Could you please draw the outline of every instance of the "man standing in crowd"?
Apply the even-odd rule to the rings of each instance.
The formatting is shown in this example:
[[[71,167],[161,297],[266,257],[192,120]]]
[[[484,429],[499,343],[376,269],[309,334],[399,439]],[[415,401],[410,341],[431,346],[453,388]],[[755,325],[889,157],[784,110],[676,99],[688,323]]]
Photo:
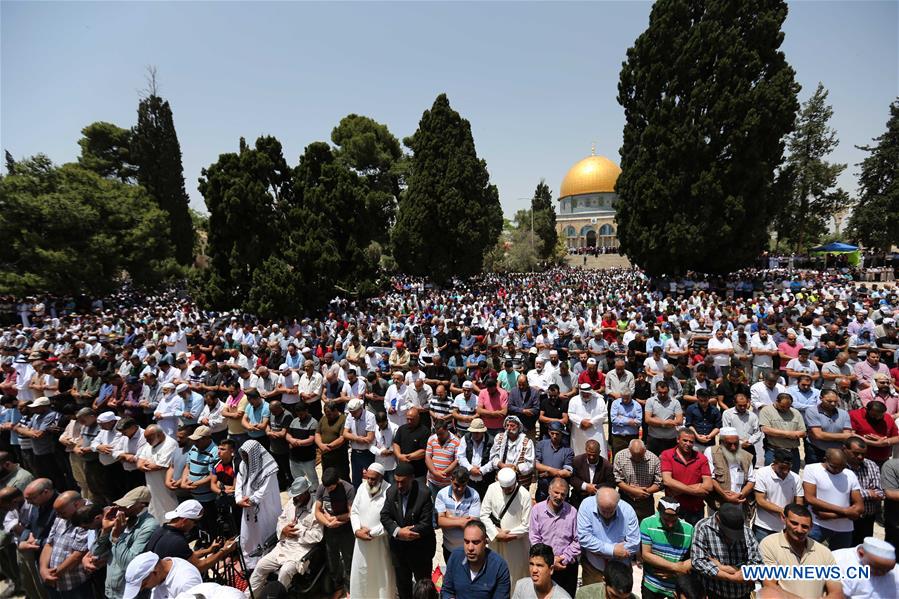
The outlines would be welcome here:
[[[860,545],[834,551],[833,556],[837,565],[845,571],[849,567],[867,566],[870,570],[870,578],[855,578],[845,577],[842,581],[842,593],[848,599],[876,599],[894,596],[899,586],[899,567],[896,560],[896,546],[874,537],[867,537]]]
[[[809,533],[812,526],[812,515],[806,506],[797,504],[789,504],[784,507],[782,518],[784,525],[782,532],[770,535],[761,542],[759,548],[763,561],[767,565],[802,566],[828,566],[837,565],[830,549],[810,538]],[[820,580],[767,579],[762,581],[762,588],[778,588],[790,597],[842,597],[841,584],[839,580]]]
[[[689,558],[693,535],[693,526],[678,517],[679,504],[675,498],[666,496],[660,499],[657,514],[644,519],[640,522],[641,554],[644,563],[641,595],[642,599],[652,599],[674,596],[675,586],[674,580],[679,576],[691,572],[691,562]]]
[[[865,538],[874,535],[874,521],[880,517],[882,504],[885,495],[881,485],[881,474],[880,469],[872,460],[865,458],[867,444],[861,437],[851,436],[844,443],[844,449],[846,456],[847,469],[853,472],[858,480],[864,504],[863,514],[854,522],[852,546],[861,545]]]
[[[441,599],[489,599],[509,597],[511,591],[510,572],[503,558],[488,547],[488,537],[485,525],[480,520],[473,520],[467,524],[463,530],[463,548],[455,550],[448,561],[441,591]]]
[[[428,469],[427,482],[432,498],[436,498],[439,491],[450,486],[451,475],[458,464],[457,453],[460,442],[459,438],[450,432],[447,421],[439,420],[434,423],[434,433],[428,439],[425,454],[425,463]]]
[[[759,422],[761,430],[764,435],[765,447],[765,465],[771,465],[773,458],[773,452],[777,449],[785,449],[791,452],[793,471],[799,473],[800,457],[799,450],[800,440],[806,437],[806,427],[802,416],[799,411],[792,407],[793,398],[789,393],[783,392],[778,394],[774,405],[766,405],[759,411]]]
[[[294,478],[305,477],[313,487],[318,488],[318,475],[316,469],[316,450],[315,439],[318,422],[309,414],[309,404],[302,402],[294,404],[295,414],[289,425],[285,439],[289,449],[290,477]]]
[[[549,544],[554,554],[553,563],[549,564],[552,572],[552,579],[574,598],[577,586],[579,556],[581,551],[577,531],[577,509],[565,500],[569,490],[569,483],[565,478],[557,477],[552,479],[548,487],[548,499],[534,505],[531,511],[528,536],[532,547],[541,543]]]
[[[618,394],[621,395],[612,402],[610,413],[611,425],[611,447],[613,456],[618,454],[622,450],[627,447],[632,440],[637,439],[643,420],[643,411],[641,405],[632,398],[632,392]],[[623,361],[615,361],[621,363],[623,368]]]
[[[549,431],[547,437],[537,443],[535,454],[535,465],[538,477],[538,483],[535,498],[537,502],[545,500],[548,496],[548,488],[551,480],[558,477],[568,479],[572,476],[574,455],[571,448],[563,445],[563,426],[557,421],[553,421],[548,426]]]
[[[436,496],[434,510],[437,520],[437,524],[443,533],[443,544],[444,562],[448,561],[450,554],[456,549],[462,547],[463,530],[467,523],[480,517],[481,501],[476,491],[468,485],[470,477],[468,470],[462,467],[457,467],[451,474],[451,484],[441,489]]]
[[[576,455],[584,453],[587,441],[593,439],[600,443],[600,451],[604,456],[608,452],[605,435],[605,425],[608,415],[606,404],[602,396],[593,390],[590,383],[583,382],[579,385],[580,393],[570,401],[568,414],[571,425],[571,446]]]
[[[826,450],[833,447],[841,447],[846,440],[852,435],[851,424],[848,413],[838,407],[839,399],[835,391],[831,389],[822,392],[820,396],[820,403],[805,410],[804,417],[808,434],[805,459],[806,464],[816,463],[821,461]]]
[[[490,456],[493,470],[498,472],[504,468],[510,468],[515,472],[519,483],[525,487],[529,486],[534,477],[535,451],[533,441],[522,433],[522,425],[517,416],[511,415],[505,418],[503,425],[504,430],[494,438],[493,445]]]
[[[645,401],[644,420],[647,425],[648,438],[647,448],[657,455],[676,446],[678,433],[677,429],[684,421],[683,409],[680,402],[669,397],[669,385],[663,381],[659,381],[656,385],[656,394]]]
[[[694,450],[695,435],[691,431],[684,429],[678,433],[675,447],[664,451],[660,457],[663,484],[669,494],[680,503],[680,516],[689,523],[695,525],[704,515],[704,499],[713,489],[710,467],[706,456]]]
[[[575,507],[579,506],[584,499],[595,496],[600,487],[608,487],[615,488],[616,485],[612,467],[608,460],[600,453],[600,447],[598,442],[590,439],[587,443],[585,453],[574,457],[572,465],[572,474],[571,478],[572,490],[571,502]]]
[[[155,425],[151,425],[143,432],[147,442],[138,454],[138,468],[144,472],[147,481],[148,497],[153,497],[149,502],[150,512],[157,521],[161,521],[166,513],[174,510],[178,503],[177,495],[165,484],[167,471],[172,462],[175,453],[178,449],[178,443],[163,432],[161,428]]]
[[[647,449],[641,440],[637,439],[631,441],[627,449],[620,451],[613,459],[613,471],[616,483],[622,495],[622,499],[632,506],[640,520],[650,517],[655,511],[653,495],[662,490],[662,480],[661,463],[658,457]]]
[[[886,413],[886,406],[882,402],[872,401],[865,406],[849,413],[853,432],[864,439],[868,446],[866,456],[880,466],[890,458],[894,447],[899,443],[899,429],[891,415]]]
[[[885,534],[884,538],[895,547],[899,546],[899,458],[893,458],[884,463],[881,469],[881,481],[885,496],[884,509],[884,524]]]
[[[350,512],[357,490],[348,482],[340,479],[337,469],[329,468],[322,473],[321,483],[315,494],[314,514],[317,521],[322,528],[326,548],[328,568],[336,589],[348,588],[350,581],[350,571],[354,540],[354,535],[350,522]]]
[[[424,483],[418,480],[411,464],[407,461],[400,461],[395,472],[395,485],[390,487],[380,517],[388,537],[397,590],[400,599],[412,599],[413,579],[417,581],[430,579],[432,560],[436,547],[433,518],[433,508],[430,495]]]
[[[384,479],[385,469],[380,463],[372,463],[365,472],[366,482],[364,492],[360,492],[354,499],[350,514],[351,524],[356,538],[351,567],[349,595],[353,597],[365,596],[380,599],[394,599],[396,584],[390,558],[390,551],[386,531],[381,522],[380,516],[385,503],[387,490],[390,486]]]
[[[755,485],[754,490],[757,508],[753,531],[756,538],[760,543],[767,536],[783,530],[783,511],[786,506],[793,503],[800,504],[804,503],[804,491],[801,478],[791,470],[792,464],[792,453],[783,449],[778,449],[774,451],[772,463],[757,470],[755,474]]]
[[[821,542],[827,541],[829,547],[833,550],[851,546],[853,523],[861,517],[864,511],[864,505],[860,487],[856,474],[846,468],[846,454],[842,449],[832,448],[825,452],[824,462],[806,466],[803,472],[803,481],[805,501],[813,510],[813,525],[810,535],[812,539]]]
[[[147,510],[151,500],[148,487],[139,487],[130,491],[114,502],[112,509],[106,511],[103,515],[101,529],[91,548],[91,553],[94,559],[105,561],[107,565],[105,591],[108,599],[123,599],[126,582],[125,577],[128,566],[139,555],[145,551],[148,541],[160,524]]]
[[[708,460],[712,477],[713,492],[709,495],[711,507],[716,508],[725,503],[732,503],[740,505],[743,509],[749,522],[755,511],[754,495],[755,475],[752,456],[740,447],[739,438],[736,429],[723,428],[720,434],[721,444],[707,449],[704,454]]]
[[[362,485],[364,472],[369,465],[374,462],[375,457],[371,450],[371,446],[374,440],[376,425],[374,414],[364,409],[363,399],[353,398],[347,404],[347,414],[343,432],[343,436],[350,445],[350,455],[351,473],[353,486],[357,489]]]
[[[532,505],[528,488],[519,484],[515,469],[504,467],[498,471],[497,479],[488,489],[481,504],[480,520],[484,523],[491,546],[505,561],[508,565],[511,577],[516,580],[527,574],[528,532]]]
[[[492,453],[493,439],[483,422],[480,418],[475,418],[471,422],[467,432],[459,443],[457,459],[460,466],[467,469],[470,474],[470,484],[477,491],[479,496],[483,498],[487,489],[495,478],[495,475],[490,457]]]
[[[603,487],[597,493],[594,499],[589,499],[583,502],[578,510],[577,523],[578,538],[582,551],[583,585],[587,585],[603,581],[607,562],[615,560],[630,565],[640,549],[640,537],[639,522],[633,508],[628,504],[620,501],[618,493],[614,488]]]
[[[407,463],[412,467],[416,479],[426,485],[427,468],[425,458],[430,431],[420,421],[418,408],[412,407],[406,413],[407,422],[397,430],[393,444],[394,455],[399,463]]]
[[[691,565],[700,576],[707,593],[711,596],[727,599],[749,599],[756,583],[747,581],[742,577],[741,566],[762,565],[762,560],[757,541],[745,523],[743,511],[737,504],[727,503],[716,513],[709,517],[701,520],[694,526],[694,539],[691,551]]]

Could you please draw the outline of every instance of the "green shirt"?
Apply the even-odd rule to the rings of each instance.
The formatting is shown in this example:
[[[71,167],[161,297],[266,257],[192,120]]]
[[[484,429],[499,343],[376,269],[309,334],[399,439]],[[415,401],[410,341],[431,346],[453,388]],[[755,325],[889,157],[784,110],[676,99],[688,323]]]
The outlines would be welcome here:
[[[678,519],[677,524],[670,530],[665,528],[658,513],[641,521],[640,529],[642,545],[650,545],[652,554],[659,556],[670,562],[678,562],[686,560],[692,543],[693,533],[693,526],[685,521]],[[654,568],[649,563],[644,563],[644,571],[643,584],[650,590],[670,597],[674,597],[675,582],[673,577],[666,579],[659,578]]]

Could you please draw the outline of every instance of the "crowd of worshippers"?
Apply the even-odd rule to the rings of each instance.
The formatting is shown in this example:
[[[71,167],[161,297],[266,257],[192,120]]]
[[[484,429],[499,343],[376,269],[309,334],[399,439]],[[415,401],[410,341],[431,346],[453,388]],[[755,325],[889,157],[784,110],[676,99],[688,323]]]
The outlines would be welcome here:
[[[315,566],[312,554],[323,552],[327,595],[408,599],[434,596],[467,598],[630,597],[636,571],[642,598],[783,596],[894,597],[899,584],[894,548],[899,544],[899,407],[895,291],[826,282],[733,299],[696,289],[687,295],[653,292],[640,272],[559,270],[524,276],[488,276],[443,290],[409,279],[365,304],[336,299],[321,317],[276,323],[199,311],[188,302],[106,307],[11,326],[0,333],[2,360],[0,431],[0,572],[15,590],[30,598],[172,598],[261,596],[265,587],[289,589]],[[755,564],[868,565],[869,580],[744,580],[740,567]],[[240,574],[223,580],[223,563]],[[434,585],[435,562],[443,575]]]

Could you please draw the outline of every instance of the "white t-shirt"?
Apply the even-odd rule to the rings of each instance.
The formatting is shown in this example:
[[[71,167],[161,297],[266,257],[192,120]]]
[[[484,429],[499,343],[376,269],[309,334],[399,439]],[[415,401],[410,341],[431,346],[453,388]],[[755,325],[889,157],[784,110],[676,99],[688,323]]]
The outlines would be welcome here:
[[[203,583],[202,577],[196,567],[186,560],[179,558],[172,557],[167,559],[173,560],[172,566],[168,574],[163,582],[153,589],[150,599],[169,599],[178,595]]]
[[[835,475],[826,470],[823,463],[817,463],[806,466],[803,475],[803,481],[816,485],[816,496],[821,500],[837,506],[845,508],[851,506],[851,500],[850,496],[852,491],[862,492],[857,477],[851,470],[845,469],[840,473]],[[820,520],[813,509],[813,522],[824,528],[838,532],[847,532],[853,530],[853,521],[847,518],[841,518],[826,520]]]
[[[729,339],[725,338],[719,341],[716,336],[708,340],[708,348],[710,355],[712,350],[733,350],[733,345]],[[723,353],[717,353],[713,355],[714,364],[719,367],[725,367],[730,366],[731,354]]]
[[[764,344],[759,337],[754,336],[751,342],[751,350],[759,349],[765,351],[777,351],[777,347],[772,338],[769,336]],[[753,351],[752,365],[764,368],[769,368],[773,366],[773,356],[769,355],[762,355],[758,354]]]
[[[801,479],[797,474],[790,471],[785,479],[780,478],[770,465],[761,468],[755,472],[755,485],[754,490],[763,493],[768,501],[782,507],[794,502],[795,498],[804,496],[804,492]],[[783,530],[784,526],[781,517],[759,507],[756,512],[755,524],[761,528],[776,532]]]
[[[868,580],[843,578],[842,585],[844,596],[854,599],[881,599],[889,597],[895,597],[899,588],[899,565],[895,565],[890,572],[883,576],[872,577]],[[860,566],[860,561],[856,546],[832,551],[834,559],[844,572],[848,566]]]
[[[206,599],[245,599],[244,593],[232,587],[223,586],[216,583],[203,583],[193,587],[186,591],[178,595],[176,599],[195,599],[200,596]]]

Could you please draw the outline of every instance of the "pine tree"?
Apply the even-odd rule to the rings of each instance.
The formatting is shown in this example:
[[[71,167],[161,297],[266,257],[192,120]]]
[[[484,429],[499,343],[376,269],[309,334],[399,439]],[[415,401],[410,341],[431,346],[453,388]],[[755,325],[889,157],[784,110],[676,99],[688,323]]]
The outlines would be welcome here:
[[[781,28],[788,11],[784,0],[743,3],[726,0],[660,0],[653,5],[648,26],[629,50],[620,75],[618,100],[625,110],[621,166],[623,171],[618,180],[616,218],[621,249],[631,260],[652,274],[679,273],[688,270],[723,273],[747,265],[765,248],[774,205],[770,191],[775,171],[783,159],[783,136],[791,130],[797,108],[795,75],[779,48],[784,38]]]
[[[542,247],[541,258],[545,260],[552,258],[558,237],[556,226],[556,214],[551,190],[545,183],[545,181],[541,179],[536,188],[531,203],[531,210],[533,214],[533,222],[534,232],[542,241]]]
[[[413,151],[407,189],[401,198],[392,235],[393,256],[404,271],[415,275],[429,275],[438,281],[447,281],[452,275],[471,275],[480,271],[484,255],[496,242],[502,227],[503,219],[497,188],[490,183],[485,161],[478,158],[469,122],[452,109],[446,94],[440,94],[431,108],[423,113],[417,132],[403,142]]]
[[[899,245],[899,99],[890,104],[890,114],[885,133],[874,139],[875,145],[858,147],[870,154],[860,164],[861,169],[859,177],[859,201],[849,221],[849,232],[852,237],[870,247],[888,251],[892,245]]]
[[[820,82],[815,92],[802,106],[796,120],[795,129],[788,139],[787,146],[789,153],[785,166],[792,184],[786,202],[782,203],[775,222],[779,241],[784,240],[791,242],[795,251],[799,252],[807,246],[816,244],[818,240],[826,231],[828,223],[836,213],[846,207],[847,194],[836,186],[837,177],[847,168],[845,164],[828,163],[825,159],[838,144],[836,132],[827,125],[833,113],[832,108],[826,103],[828,92]]]
[[[81,148],[81,155],[78,159],[79,164],[103,177],[116,179],[124,183],[133,182],[137,170],[131,157],[132,131],[110,123],[101,121],[92,123],[81,130],[82,136],[78,143]]]
[[[190,264],[193,260],[194,234],[189,209],[189,199],[185,187],[180,146],[175,129],[170,104],[155,93],[155,83],[151,82],[151,93],[140,101],[138,109],[138,122],[132,133],[131,158],[137,166],[137,181],[144,186],[160,207],[169,215],[169,237],[176,258],[180,264]]]

